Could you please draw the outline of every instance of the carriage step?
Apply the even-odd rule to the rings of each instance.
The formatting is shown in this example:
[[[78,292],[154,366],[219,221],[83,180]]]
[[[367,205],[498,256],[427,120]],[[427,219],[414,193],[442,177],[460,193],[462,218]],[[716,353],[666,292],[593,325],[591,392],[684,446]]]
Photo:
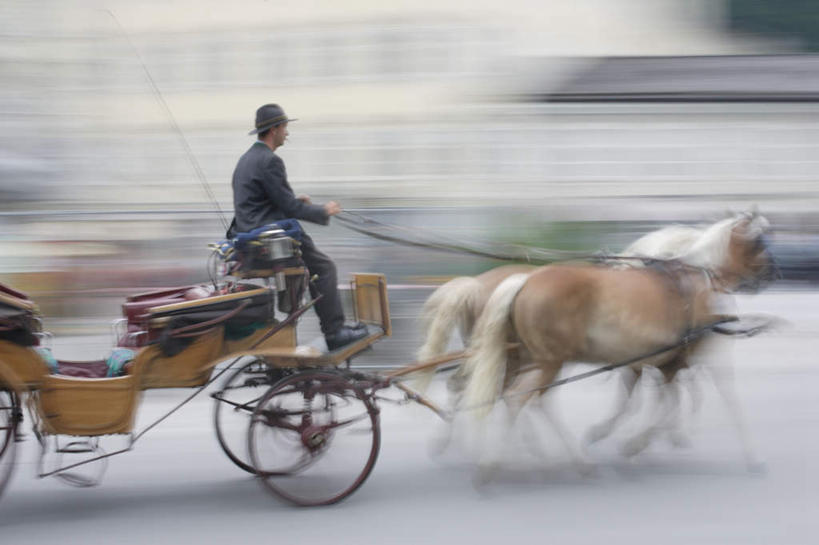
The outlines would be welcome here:
[[[79,454],[97,453],[98,447],[95,445],[85,441],[75,441],[69,443],[63,447],[57,449],[54,451],[58,453]]]

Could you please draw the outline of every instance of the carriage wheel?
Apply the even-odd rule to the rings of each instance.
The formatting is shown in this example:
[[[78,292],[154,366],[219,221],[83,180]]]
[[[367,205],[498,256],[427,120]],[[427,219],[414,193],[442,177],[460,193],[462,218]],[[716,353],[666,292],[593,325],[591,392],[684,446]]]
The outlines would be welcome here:
[[[260,399],[268,389],[285,375],[285,370],[271,367],[259,360],[254,360],[242,366],[231,373],[221,389],[212,395],[215,399],[214,420],[217,439],[222,449],[231,461],[245,471],[255,474],[256,472],[251,463],[247,450],[247,431],[250,418]]]
[[[8,482],[13,469],[16,451],[16,430],[21,410],[19,402],[19,398],[14,391],[0,387],[0,494],[1,496]]]
[[[297,505],[308,506],[326,505],[338,502],[354,492],[366,479],[374,466],[380,446],[380,432],[378,410],[360,388],[340,374],[323,371],[305,371],[289,377],[270,388],[253,413],[248,434],[248,446],[251,460],[260,479],[271,492]]]

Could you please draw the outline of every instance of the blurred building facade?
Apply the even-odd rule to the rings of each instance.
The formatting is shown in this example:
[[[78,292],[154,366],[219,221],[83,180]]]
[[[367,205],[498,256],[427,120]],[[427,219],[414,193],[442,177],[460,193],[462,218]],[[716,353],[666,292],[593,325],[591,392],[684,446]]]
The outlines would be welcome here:
[[[754,202],[777,211],[816,211],[819,167],[811,152],[819,143],[819,108],[815,101],[707,101],[576,100],[583,79],[601,73],[601,59],[650,57],[671,59],[723,55],[726,74],[736,69],[731,59],[791,51],[793,42],[730,32],[728,3],[709,0],[613,0],[472,2],[466,11],[460,2],[317,1],[297,8],[282,2],[122,2],[97,3],[43,0],[0,5],[3,128],[0,132],[0,220],[5,232],[0,241],[7,258],[0,273],[34,269],[65,266],[50,246],[38,253],[36,241],[66,242],[66,257],[166,262],[196,243],[220,237],[223,229],[185,148],[189,147],[217,201],[229,219],[231,207],[230,178],[236,159],[252,141],[247,135],[257,105],[275,100],[300,121],[292,125],[290,142],[281,150],[294,186],[319,200],[337,198],[347,207],[528,206],[553,219],[699,219],[716,209]],[[688,76],[705,94],[728,81],[741,87],[746,79],[693,67]],[[165,101],[185,140],[174,130],[161,102]],[[625,82],[639,88],[639,71]],[[791,58],[796,77],[806,69]],[[604,77],[595,83],[600,89],[613,83]]]

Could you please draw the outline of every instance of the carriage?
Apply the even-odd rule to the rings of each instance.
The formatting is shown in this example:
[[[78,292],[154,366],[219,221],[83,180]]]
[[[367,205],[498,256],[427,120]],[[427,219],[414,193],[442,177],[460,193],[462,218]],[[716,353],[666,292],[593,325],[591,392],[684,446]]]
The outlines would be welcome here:
[[[279,224],[215,246],[216,263],[222,271],[212,283],[147,292],[128,297],[122,306],[123,318],[114,323],[118,346],[106,360],[79,362],[58,361],[42,346],[47,338],[36,304],[22,293],[0,284],[0,493],[11,475],[17,443],[25,437],[22,426],[26,408],[40,449],[38,476],[55,476],[78,486],[96,485],[108,458],[131,450],[144,434],[201,391],[222,380],[213,393],[216,436],[224,452],[239,468],[257,475],[270,491],[298,505],[316,505],[337,502],[355,491],[371,472],[380,447],[379,414],[374,392],[391,385],[391,378],[351,370],[350,360],[391,331],[386,279],[382,274],[354,274],[351,284],[354,318],[368,327],[368,336],[329,353],[311,346],[298,346],[296,327],[299,317],[316,302],[304,299],[310,279],[299,257],[298,242]],[[195,391],[167,414],[138,433],[134,428],[142,391],[160,388],[191,388]],[[102,449],[100,437],[124,434],[127,446],[109,453]],[[61,465],[62,455],[84,458],[77,462]],[[57,459],[47,469],[46,459]]]
[[[310,279],[299,257],[298,242],[286,225],[273,225],[216,245],[214,252],[219,271],[208,284],[154,291],[128,297],[122,307],[124,317],[115,324],[117,348],[107,360],[90,362],[60,362],[40,346],[46,338],[37,307],[25,294],[0,285],[0,494],[7,483],[13,467],[17,443],[24,438],[21,424],[26,406],[40,450],[39,477],[56,476],[73,485],[88,486],[99,482],[101,470],[91,474],[80,469],[103,466],[109,457],[130,451],[142,436],[195,396],[218,382],[213,392],[215,433],[223,451],[236,466],[256,476],[270,492],[294,504],[308,506],[335,503],[355,492],[372,472],[380,448],[379,391],[396,386],[408,401],[419,402],[446,419],[452,415],[402,383],[402,376],[428,371],[468,355],[467,351],[435,355],[389,373],[378,374],[353,368],[350,363],[355,356],[391,332],[386,280],[382,274],[354,274],[352,282],[352,300],[355,318],[368,327],[368,336],[330,353],[297,343],[296,327],[299,317],[318,300],[304,300]],[[681,354],[708,331],[729,332],[720,328],[737,318],[705,314],[680,331],[668,330],[672,343],[638,352],[635,356],[574,377],[550,381],[515,394],[529,397],[557,385],[669,354]],[[665,287],[669,308],[687,308],[701,290],[712,290],[712,281],[703,268],[677,264],[671,271],[624,273],[615,271],[594,273],[633,279],[636,291],[649,280]],[[135,431],[135,415],[144,389],[191,388],[195,390],[176,407],[140,431]],[[127,446],[109,453],[102,449],[99,438],[112,435],[126,436]],[[754,237],[739,241],[755,261],[763,250]],[[519,349],[500,332],[501,352]],[[78,462],[61,464],[61,455],[84,457]],[[58,461],[46,469],[47,454]],[[696,290],[680,281],[702,284]]]

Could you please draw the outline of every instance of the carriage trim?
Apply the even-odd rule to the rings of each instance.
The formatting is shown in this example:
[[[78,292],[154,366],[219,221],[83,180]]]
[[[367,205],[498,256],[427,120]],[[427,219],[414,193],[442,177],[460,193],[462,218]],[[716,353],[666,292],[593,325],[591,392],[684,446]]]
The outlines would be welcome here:
[[[17,308],[31,312],[37,312],[38,308],[34,302],[17,296],[17,294],[22,295],[17,292],[11,293],[12,290],[8,289],[4,285],[0,284],[2,286],[2,290],[0,290],[0,303],[6,304]]]

